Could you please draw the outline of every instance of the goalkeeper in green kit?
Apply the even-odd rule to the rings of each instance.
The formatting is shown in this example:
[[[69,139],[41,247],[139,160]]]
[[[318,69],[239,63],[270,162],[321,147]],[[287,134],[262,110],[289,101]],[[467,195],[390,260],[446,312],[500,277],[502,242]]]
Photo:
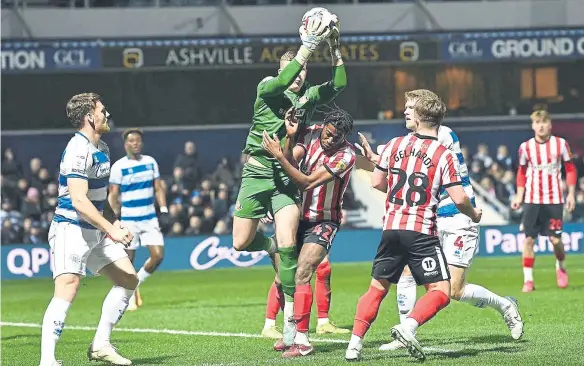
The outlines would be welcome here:
[[[267,251],[273,258],[275,251],[280,252],[279,275],[285,297],[284,320],[284,342],[292,345],[294,336],[293,309],[294,281],[297,264],[296,237],[300,215],[300,194],[298,189],[285,173],[277,162],[262,146],[263,132],[265,131],[271,136],[276,135],[284,145],[296,143],[286,139],[285,114],[288,109],[295,108],[297,118],[300,124],[299,129],[310,122],[317,106],[331,102],[347,85],[346,73],[341,56],[337,18],[333,15],[331,25],[310,23],[300,28],[300,35],[302,45],[296,54],[288,52],[281,57],[278,77],[267,77],[258,84],[252,123],[243,153],[249,155],[243,169],[241,185],[235,207],[233,227],[233,247],[239,251]],[[333,80],[317,86],[309,86],[305,84],[307,60],[316,49],[325,39],[329,44],[333,69]],[[276,236],[269,239],[257,230],[258,222],[270,211],[274,213]],[[312,29],[309,35],[306,29]]]

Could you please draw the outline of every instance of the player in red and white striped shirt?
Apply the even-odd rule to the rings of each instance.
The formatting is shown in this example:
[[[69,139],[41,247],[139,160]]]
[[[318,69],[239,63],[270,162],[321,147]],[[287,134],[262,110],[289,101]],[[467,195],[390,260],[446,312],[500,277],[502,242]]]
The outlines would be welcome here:
[[[519,167],[517,175],[517,193],[512,205],[512,209],[519,209],[525,202],[522,224],[526,236],[523,247],[523,258],[524,280],[523,292],[530,292],[534,290],[533,275],[533,267],[535,258],[534,247],[535,240],[538,235],[548,236],[553,245],[556,258],[556,269],[557,283],[560,288],[565,288],[568,284],[568,278],[564,263],[565,259],[565,252],[561,237],[563,229],[563,194],[561,186],[561,168],[563,163],[565,168],[568,191],[566,202],[566,207],[570,213],[575,209],[575,190],[577,175],[568,144],[565,139],[551,135],[552,126],[550,117],[546,111],[536,111],[531,115],[532,125],[535,136],[522,144],[519,149]]]
[[[297,332],[294,339],[294,344],[289,347],[279,340],[273,348],[284,351],[282,357],[287,358],[303,356],[312,353],[313,349],[308,338],[310,314],[313,298],[310,281],[315,270],[327,257],[333,240],[339,228],[342,216],[342,206],[343,196],[349,182],[350,175],[355,163],[355,152],[346,139],[353,131],[353,118],[343,110],[334,110],[326,114],[322,124],[308,127],[300,134],[297,144],[293,148],[289,141],[295,137],[298,125],[292,110],[286,114],[287,137],[283,151],[276,135],[273,139],[264,133],[263,147],[277,159],[284,171],[299,188],[303,195],[301,220],[298,227],[297,244],[300,248],[297,268],[295,278],[294,310]],[[296,168],[292,162],[299,163],[300,169]]]
[[[440,188],[444,188],[461,213],[467,215],[475,222],[479,222],[482,214],[480,209],[474,209],[462,186],[457,157],[437,140],[438,129],[446,112],[446,105],[437,97],[416,98],[413,107],[405,110],[406,121],[416,123],[415,134],[394,138],[386,144],[372,176],[372,187],[387,193],[386,212],[384,216],[383,235],[373,264],[372,279],[369,289],[359,300],[353,328],[353,333],[345,356],[348,361],[360,359],[363,337],[376,317],[381,303],[388,291],[391,283],[397,283],[407,264],[417,283],[426,287],[427,293],[421,297],[405,321],[391,329],[391,336],[406,346],[412,357],[423,360],[425,355],[414,335],[417,328],[432,318],[439,311],[448,305],[450,300],[450,275],[436,230],[436,211]]]

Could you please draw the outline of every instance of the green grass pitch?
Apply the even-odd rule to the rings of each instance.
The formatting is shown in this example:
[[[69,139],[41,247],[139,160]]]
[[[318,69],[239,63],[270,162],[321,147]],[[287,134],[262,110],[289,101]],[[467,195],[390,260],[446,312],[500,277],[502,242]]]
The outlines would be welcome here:
[[[123,355],[133,360],[135,365],[245,365],[298,364],[338,365],[345,362],[344,355],[349,335],[331,336],[311,336],[315,346],[315,354],[300,359],[282,360],[279,353],[271,350],[274,341],[258,337],[263,325],[266,295],[274,274],[269,266],[245,269],[227,269],[155,273],[141,288],[145,304],[138,311],[126,313],[111,339]],[[485,286],[499,294],[516,296],[525,322],[525,333],[521,341],[513,341],[500,315],[492,309],[479,309],[454,302],[418,331],[418,339],[427,349],[427,365],[584,365],[584,256],[569,255],[567,260],[570,286],[563,290],[556,288],[553,256],[538,256],[534,273],[536,291],[530,294],[521,294],[522,274],[520,258],[479,258],[474,261],[468,280]],[[40,324],[52,292],[51,279],[28,280],[2,281],[2,307],[1,362],[7,366],[39,365]],[[97,277],[84,280],[79,294],[69,313],[62,337],[57,346],[57,357],[66,365],[87,365],[86,352],[100,315],[102,301],[111,285],[105,278]],[[340,326],[351,328],[358,298],[369,288],[370,263],[333,264],[331,320]],[[377,320],[366,337],[362,365],[417,364],[404,350],[391,353],[378,351],[378,346],[389,340],[389,328],[398,321],[395,293],[393,289],[383,303]],[[313,318],[310,325],[313,331],[317,320]],[[418,287],[418,297],[424,289]],[[281,313],[277,321],[281,325]]]

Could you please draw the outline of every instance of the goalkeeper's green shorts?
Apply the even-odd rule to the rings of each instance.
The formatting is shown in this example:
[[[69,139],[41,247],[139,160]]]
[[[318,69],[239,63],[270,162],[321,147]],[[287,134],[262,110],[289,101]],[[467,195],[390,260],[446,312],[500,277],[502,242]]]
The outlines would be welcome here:
[[[235,207],[234,216],[244,218],[252,218],[254,219],[263,218],[269,210],[274,214],[284,207],[300,203],[300,194],[295,184],[281,171],[275,171],[271,168],[253,165],[246,163],[243,168],[242,179]]]

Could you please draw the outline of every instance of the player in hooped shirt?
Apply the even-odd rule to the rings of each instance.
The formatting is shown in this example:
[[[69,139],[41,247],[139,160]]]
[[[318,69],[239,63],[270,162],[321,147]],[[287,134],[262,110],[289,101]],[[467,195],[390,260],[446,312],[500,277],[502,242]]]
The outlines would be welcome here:
[[[518,210],[524,202],[524,208],[522,224],[526,236],[523,247],[523,261],[524,281],[523,292],[531,292],[535,289],[533,279],[533,269],[535,258],[534,246],[535,240],[538,235],[548,236],[553,245],[556,258],[556,271],[557,283],[560,288],[568,287],[568,277],[565,267],[565,252],[561,237],[563,230],[563,209],[564,199],[561,184],[561,168],[563,163],[565,168],[568,191],[566,199],[566,208],[571,213],[575,207],[575,187],[577,180],[576,168],[573,162],[569,145],[565,139],[551,135],[552,127],[551,119],[546,111],[536,111],[531,116],[532,126],[535,136],[522,144],[519,149],[519,166],[517,176],[517,193],[511,207]]]
[[[478,250],[479,238],[479,225],[473,222],[466,216],[460,213],[450,197],[446,194],[445,189],[440,189],[440,201],[437,208],[437,230],[447,262],[451,276],[451,299],[472,305],[481,308],[490,307],[498,311],[502,316],[511,332],[512,339],[520,339],[523,333],[523,322],[515,299],[511,297],[502,297],[479,285],[466,283],[467,272]],[[468,172],[460,147],[459,137],[449,127],[441,125],[438,130],[438,141],[456,154],[459,163],[461,184],[475,207],[475,199]],[[400,322],[404,322],[408,315],[412,310],[416,301],[416,282],[407,266],[397,285],[396,290]],[[423,89],[406,92],[406,115],[417,98],[427,96],[434,98],[439,98],[434,92]],[[370,160],[379,159],[372,151],[366,139],[361,135],[362,147],[358,146]],[[391,351],[404,347],[400,341],[394,341],[380,346],[380,350]],[[412,119],[406,121],[406,127],[416,132]]]
[[[299,137],[295,147],[291,142],[297,133],[298,123],[292,108],[288,112],[286,118],[287,137],[283,151],[277,136],[271,137],[264,132],[263,147],[277,159],[284,171],[299,188],[303,195],[301,217],[297,233],[298,265],[295,276],[294,311],[293,317],[296,322],[296,332],[292,346],[280,340],[273,346],[275,350],[284,351],[282,357],[287,358],[303,356],[312,353],[313,349],[308,337],[310,314],[313,298],[310,280],[315,270],[323,261],[328,254],[341,222],[343,195],[349,183],[350,174],[355,164],[355,152],[346,139],[353,131],[353,121],[351,116],[343,110],[334,110],[326,115],[322,125],[314,125],[305,129]],[[294,162],[299,163],[299,169],[294,166]],[[291,316],[285,312],[284,316]]]
[[[45,312],[42,325],[41,355],[40,366],[56,366],[62,364],[55,360],[55,348],[63,330],[68,311],[79,290],[81,277],[85,276],[87,268],[109,278],[114,284],[103,302],[101,316],[94,339],[87,352],[88,359],[104,361],[117,365],[132,365],[131,360],[122,357],[110,342],[111,332],[124,314],[131,296],[138,283],[136,272],[123,247],[129,245],[133,238],[132,233],[117,220],[107,200],[107,187],[110,170],[109,147],[100,137],[110,130],[108,122],[109,113],[105,109],[100,96],[94,93],[84,93],[71,97],[66,108],[67,116],[77,131],[68,143],[61,156],[59,179],[59,193],[58,202],[48,236],[53,262],[54,294]]]
[[[158,268],[164,258],[164,241],[156,214],[154,199],[158,202],[161,215],[169,213],[166,204],[166,196],[161,182],[158,164],[154,158],[148,155],[142,154],[143,142],[143,130],[136,128],[131,128],[124,131],[122,135],[126,155],[113,164],[111,170],[108,200],[114,212],[120,216],[122,223],[130,229],[134,235],[134,239],[127,249],[130,260],[134,262],[135,252],[139,245],[148,247],[150,256],[138,272],[139,286]],[[130,299],[128,311],[136,310],[143,303],[137,286],[135,293]]]
[[[391,329],[392,337],[404,344],[413,357],[423,360],[425,355],[415,336],[416,329],[428,321],[450,303],[450,275],[436,230],[436,213],[441,187],[449,195],[459,211],[471,218],[473,222],[480,222],[482,211],[473,207],[469,198],[462,187],[459,164],[455,154],[437,141],[437,133],[447,109],[439,98],[422,97],[416,99],[406,109],[406,120],[415,124],[415,134],[394,138],[386,144],[372,176],[372,187],[387,193],[386,210],[384,217],[382,238],[373,264],[371,284],[368,291],[359,299],[352,334],[345,357],[349,361],[360,359],[363,346],[363,338],[376,317],[380,306],[389,289],[391,283],[397,283],[406,265],[408,265],[417,283],[425,286],[428,292],[420,298],[403,324],[398,324]]]

